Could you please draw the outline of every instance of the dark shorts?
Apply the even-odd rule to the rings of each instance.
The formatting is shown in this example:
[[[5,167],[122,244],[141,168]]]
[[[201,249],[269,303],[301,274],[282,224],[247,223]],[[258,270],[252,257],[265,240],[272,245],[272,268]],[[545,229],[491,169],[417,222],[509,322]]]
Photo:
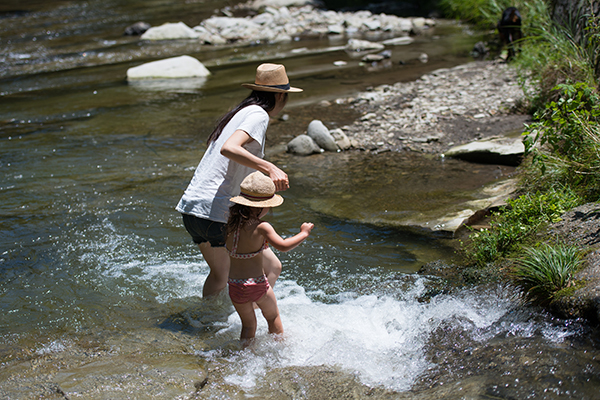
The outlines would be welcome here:
[[[225,244],[225,224],[201,218],[191,215],[182,213],[184,226],[192,238],[194,242],[198,244],[206,242],[210,243],[212,247],[223,247]]]

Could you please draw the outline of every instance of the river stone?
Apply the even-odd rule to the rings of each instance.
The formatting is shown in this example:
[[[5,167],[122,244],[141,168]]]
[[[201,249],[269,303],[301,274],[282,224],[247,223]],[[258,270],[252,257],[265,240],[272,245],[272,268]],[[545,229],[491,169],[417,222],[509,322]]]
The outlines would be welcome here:
[[[495,164],[515,166],[520,164],[524,151],[524,145],[521,139],[507,138],[493,138],[491,139],[472,142],[467,144],[453,147],[444,154],[447,156],[457,158],[472,162]]]
[[[307,135],[303,134],[298,136],[289,142],[287,146],[287,151],[294,154],[301,155],[309,155],[315,153],[319,153],[321,150],[319,146],[315,142],[312,138]]]
[[[145,32],[141,37],[142,40],[163,40],[186,39],[198,39],[198,33],[181,21],[177,23],[166,23],[157,27],[152,27]]]
[[[405,36],[403,37],[399,37],[386,40],[382,42],[382,44],[387,45],[406,45],[411,43],[415,41],[414,40],[413,38],[409,36]]]
[[[127,80],[144,79],[182,78],[199,77],[205,77],[210,75],[210,71],[199,61],[192,57],[184,55],[177,57],[155,61],[131,68],[127,70]]]
[[[319,120],[312,120],[307,129],[307,135],[315,141],[317,145],[324,149],[328,151],[337,151],[338,147],[333,137],[330,133],[328,128]]]
[[[141,35],[151,28],[151,25],[145,22],[141,21],[133,24],[127,27],[124,32],[124,35],[131,36],[136,36]]]
[[[261,39],[261,31],[265,28],[251,20],[244,18],[216,17],[211,17],[201,24],[213,33],[218,32],[220,36],[227,40],[252,39]]]
[[[382,50],[386,47],[380,43],[376,43],[365,40],[354,39],[350,39],[346,47],[347,50],[356,51],[367,51],[376,50],[374,51]]]
[[[338,128],[336,129],[330,131],[330,132],[336,143],[338,147],[342,150],[346,150],[352,147],[351,143],[349,139],[342,129]]]

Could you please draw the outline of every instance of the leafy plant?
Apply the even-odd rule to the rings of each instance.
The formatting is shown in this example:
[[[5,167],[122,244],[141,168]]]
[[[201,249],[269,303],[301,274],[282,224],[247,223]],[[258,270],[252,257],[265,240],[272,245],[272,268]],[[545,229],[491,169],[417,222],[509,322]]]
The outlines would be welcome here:
[[[526,300],[540,304],[546,304],[557,298],[560,292],[574,284],[574,274],[580,267],[582,263],[581,251],[574,246],[560,245],[553,246],[544,244],[538,248],[527,249],[524,256],[518,260],[511,270],[510,275],[518,287],[524,291]]]
[[[596,201],[600,196],[600,97],[596,91],[583,82],[572,85],[561,84],[555,89],[561,93],[559,100],[550,102],[544,110],[535,114],[537,122],[528,126],[524,141],[526,154],[531,156],[531,167],[529,182],[537,181],[538,189],[544,189],[538,185],[559,187],[568,186],[578,191],[583,198],[590,201]]]
[[[568,190],[552,190],[544,193],[538,192],[531,194],[525,194],[515,199],[506,201],[509,205],[499,212],[494,213],[491,218],[490,228],[471,234],[467,252],[473,262],[481,267],[502,257],[506,256],[528,238],[534,235],[545,224],[559,221],[562,214],[568,210],[579,204],[579,198],[572,192]]]

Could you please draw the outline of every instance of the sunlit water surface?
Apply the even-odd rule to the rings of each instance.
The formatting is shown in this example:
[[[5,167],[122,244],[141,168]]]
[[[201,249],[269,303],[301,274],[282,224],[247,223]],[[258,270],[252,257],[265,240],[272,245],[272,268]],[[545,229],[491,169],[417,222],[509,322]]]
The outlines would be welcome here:
[[[91,1],[6,2],[0,23],[2,35],[0,117],[0,274],[0,397],[6,398],[187,398],[328,398],[327,393],[368,393],[372,396],[443,398],[597,398],[600,389],[597,334],[580,321],[559,321],[538,310],[520,306],[513,290],[496,285],[440,291],[437,279],[415,273],[428,261],[451,261],[455,250],[447,240],[396,227],[393,222],[404,215],[470,200],[470,190],[513,174],[513,169],[407,155],[352,153],[325,154],[301,158],[279,153],[272,158],[289,173],[292,186],[284,195],[286,202],[267,217],[283,235],[295,234],[304,220],[317,225],[308,241],[294,251],[280,254],[284,270],[275,288],[285,330],[283,341],[270,337],[260,317],[256,344],[244,349],[237,340],[241,325],[225,293],[213,301],[199,298],[208,268],[189,238],[174,207],[200,159],[215,119],[246,95],[238,84],[251,81],[258,61],[284,61],[294,84],[306,90],[290,99],[288,122],[274,121],[269,131],[269,146],[275,146],[304,131],[309,120],[319,117],[331,127],[345,125],[357,116],[351,108],[315,106],[321,99],[333,100],[377,84],[413,79],[427,71],[468,61],[468,51],[480,37],[455,24],[445,23],[407,47],[394,49],[393,64],[379,70],[368,69],[344,52],[327,50],[333,44],[329,39],[300,41],[285,45],[216,49],[187,42],[150,44],[120,35],[125,26],[142,19],[155,25],[182,20],[192,27],[221,6],[222,2]],[[188,53],[202,60],[214,73],[208,80],[129,85],[123,80],[127,69],[146,60]],[[416,60],[423,51],[431,55],[428,65]],[[345,69],[332,66],[340,58],[350,62]]]

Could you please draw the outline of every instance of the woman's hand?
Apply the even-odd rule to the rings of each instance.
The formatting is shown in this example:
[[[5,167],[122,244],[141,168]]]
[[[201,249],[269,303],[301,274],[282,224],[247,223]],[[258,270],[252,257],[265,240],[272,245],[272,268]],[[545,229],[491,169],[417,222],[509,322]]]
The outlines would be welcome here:
[[[273,164],[273,168],[269,172],[269,176],[275,185],[277,191],[283,191],[289,189],[289,182],[287,174],[283,171],[274,165]]]

